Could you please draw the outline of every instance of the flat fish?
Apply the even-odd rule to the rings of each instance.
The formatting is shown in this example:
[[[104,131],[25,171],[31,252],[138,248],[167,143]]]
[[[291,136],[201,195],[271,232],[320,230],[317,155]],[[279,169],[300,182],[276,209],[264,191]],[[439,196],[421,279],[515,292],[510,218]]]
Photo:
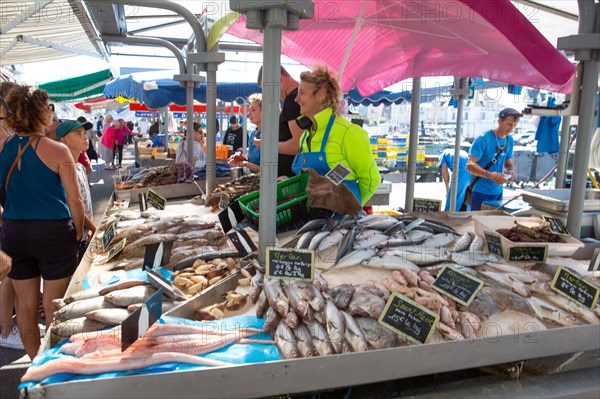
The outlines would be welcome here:
[[[365,317],[357,317],[355,319],[363,332],[369,347],[373,349],[383,349],[395,347],[398,339],[397,335],[391,331],[381,326],[376,319]]]
[[[129,288],[108,293],[104,297],[105,301],[117,306],[126,307],[130,305],[138,303],[142,303],[148,300],[157,290],[150,286],[137,286],[135,287]]]

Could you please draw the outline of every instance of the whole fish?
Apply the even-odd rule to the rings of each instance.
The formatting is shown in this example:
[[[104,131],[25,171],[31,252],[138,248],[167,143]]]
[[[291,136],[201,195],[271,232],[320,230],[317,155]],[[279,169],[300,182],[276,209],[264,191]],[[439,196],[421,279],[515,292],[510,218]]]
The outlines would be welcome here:
[[[411,220],[403,221],[404,224],[405,222],[405,227],[401,230],[405,233],[407,233],[412,230],[416,227],[424,223],[426,219],[421,218],[417,218]]]
[[[363,219],[359,219],[358,222],[361,225],[366,229],[373,229],[378,230],[383,232],[389,228],[396,225],[399,221],[394,218],[387,215],[381,215],[381,218],[371,219],[365,222]]]
[[[539,298],[535,297],[528,298],[530,304],[535,312],[537,317],[543,320],[552,321],[560,325],[565,326],[574,326],[580,324],[577,318],[571,315],[566,311],[555,306]]]
[[[334,353],[332,345],[330,341],[326,330],[319,322],[314,321],[311,323],[307,323],[305,324],[309,331],[312,339],[314,349],[317,354],[321,356],[325,356],[330,355]]]
[[[391,255],[399,257],[404,261],[408,261],[418,266],[428,266],[447,261],[448,260],[448,256],[445,252],[441,251],[434,251],[435,253],[428,253],[424,252],[420,253],[407,251],[400,251],[396,249],[391,251],[389,250],[384,253],[387,255]]]
[[[456,241],[456,235],[449,233],[439,233],[441,234],[436,234],[428,238],[424,241],[422,245],[427,248],[438,248],[443,247],[447,245]]]
[[[86,299],[94,298],[100,296],[99,292],[105,287],[101,286],[97,286],[85,290],[74,293],[65,298],[64,299],[65,304],[70,304],[70,303]]]
[[[281,320],[277,326],[274,336],[275,341],[278,349],[283,358],[288,359],[296,358],[300,357],[300,353],[297,345],[297,341],[294,334],[290,328]]]
[[[283,283],[282,286],[283,291],[286,296],[291,307],[297,314],[301,319],[307,316],[309,306],[307,301],[302,297],[302,293],[300,291],[295,285],[291,284]]]
[[[484,239],[477,235],[475,235],[469,247],[469,251],[472,252],[482,251],[484,246]]]
[[[295,247],[295,248],[299,249],[303,249],[308,248],[309,245],[314,236],[318,233],[314,230],[309,230],[311,231],[307,231],[301,235]]]
[[[332,301],[326,301],[325,310],[327,323],[325,325],[328,336],[331,344],[335,353],[342,353],[342,343],[344,339],[344,332],[345,328],[344,323],[344,319],[339,310],[336,306]]]
[[[368,350],[368,345],[365,337],[360,327],[353,317],[344,311],[340,311],[344,319],[345,328],[344,332],[344,336],[346,340],[350,346],[353,352],[364,352]]]
[[[466,233],[462,235],[458,241],[456,241],[452,249],[450,250],[453,252],[461,252],[467,250],[470,246],[473,241],[474,237],[474,233],[467,232]]]
[[[354,319],[360,327],[370,348],[375,349],[383,349],[395,347],[399,337],[391,331],[381,326],[375,319],[367,317],[358,317]]]
[[[87,319],[86,317],[78,317],[59,323],[52,325],[52,333],[60,337],[70,337],[73,335],[83,333],[89,333],[90,338],[96,335],[93,333],[108,327],[108,325],[97,321]]]
[[[360,292],[356,291],[346,310],[351,316],[360,316],[371,317],[377,319],[381,314],[386,304],[384,300],[379,296],[362,291]]]
[[[201,239],[214,240],[223,236],[224,234],[220,230],[212,229],[194,230],[179,234],[178,233],[177,240],[182,241]]]
[[[517,293],[522,296],[527,297],[531,296],[531,290],[527,286],[527,285],[519,281],[510,278],[510,274],[495,272],[488,271],[482,270],[480,273],[494,280],[501,282],[507,286],[513,291]]]
[[[308,231],[320,230],[321,229],[327,224],[328,220],[329,219],[322,218],[318,218],[320,219],[315,219],[311,220],[299,229],[296,233],[297,236],[302,234]]]
[[[335,267],[339,269],[341,268],[358,265],[364,261],[372,257],[376,253],[376,249],[370,248],[368,249],[364,249],[358,250],[351,252],[336,262]]]
[[[336,257],[336,263],[343,257],[352,249],[356,235],[360,230],[358,226],[355,226],[347,232],[342,239],[340,243]]]
[[[344,229],[349,229],[356,225],[356,217],[353,215],[346,215],[334,229],[333,231],[336,231]]]
[[[409,240],[414,241],[421,241],[426,239],[434,235],[433,233],[425,231],[415,230],[414,229],[405,233],[406,236]]]
[[[266,296],[264,288],[259,295],[256,305],[257,306],[256,311],[256,316],[260,318],[262,318],[267,312],[270,307],[269,302]]]
[[[330,218],[327,222],[325,226],[323,227],[322,231],[332,232],[340,223],[342,221],[336,218]]]
[[[542,296],[544,300],[553,304],[565,310],[590,324],[596,324],[600,323],[600,318],[594,314],[594,312],[576,302],[564,297],[560,295],[550,295],[546,296]]]
[[[488,262],[498,263],[502,260],[495,255],[490,253],[465,251],[463,252],[452,253],[451,258],[452,261],[462,266],[469,267],[473,267],[480,266]]]
[[[129,288],[137,286],[141,286],[148,285],[148,283],[144,281],[138,280],[131,280],[120,283],[114,284],[112,284],[104,287],[99,291],[99,295],[105,295],[111,292]]]
[[[323,231],[318,233],[317,233],[311,240],[308,246],[308,249],[315,250],[318,248],[321,241],[333,233],[329,232],[331,231]]]
[[[354,293],[355,289],[351,284],[341,284],[332,288],[329,292],[331,299],[337,308],[343,310],[347,309],[348,305],[350,302]]]
[[[127,309],[117,308],[113,308],[111,309],[100,309],[94,310],[85,314],[85,316],[87,319],[96,321],[110,326],[119,325],[132,314]]]
[[[116,291],[114,291],[109,293],[104,296],[105,301],[117,306],[126,307],[132,304],[146,302],[156,291],[156,289],[150,286],[138,286]]]
[[[266,279],[265,278],[263,286],[263,291],[265,294],[270,306],[275,309],[282,318],[286,318],[289,308],[289,303],[287,298],[282,291],[281,284],[280,280]]]
[[[174,241],[177,239],[177,235],[173,234],[152,234],[143,237],[127,245],[121,257],[128,258],[138,256],[130,256],[126,254],[133,254],[136,250],[141,249],[146,246],[152,244],[169,241]],[[143,257],[143,250],[142,255]]]
[[[343,229],[338,229],[325,236],[319,244],[316,251],[323,251],[335,245],[338,245],[344,236],[349,230]]]
[[[272,308],[268,306],[268,309],[266,313],[265,320],[263,327],[263,331],[267,333],[271,333],[275,331],[279,322],[281,318],[277,312]]]
[[[382,248],[380,249],[387,248],[403,247],[412,246],[419,246],[427,239],[424,237],[416,241],[413,241],[404,237],[397,237],[389,238],[388,240],[381,243],[377,245],[377,248]]]
[[[312,309],[316,312],[321,312],[325,307],[325,300],[321,293],[321,292],[317,287],[312,284],[309,285],[313,292],[313,299],[309,301],[309,304]]]
[[[376,234],[364,239],[356,239],[353,247],[355,250],[366,249],[374,247],[386,241],[388,241],[389,237],[383,234]]]
[[[293,309],[289,309],[285,318],[281,319],[289,328],[293,329],[297,327],[297,326],[301,324],[301,319]]]
[[[296,328],[292,329],[296,339],[298,349],[302,358],[315,356],[315,351],[310,332],[304,324],[300,324]]]
[[[264,279],[264,274],[257,270],[256,270],[254,275],[251,280],[251,288],[249,292],[249,298],[254,305],[257,301],[260,294],[262,290]]]
[[[374,256],[361,264],[366,265],[364,266],[386,269],[394,270],[401,269],[409,269],[418,272],[420,268],[415,264],[407,260],[400,256],[390,255],[384,255],[382,256]]]
[[[404,222],[396,220],[396,223],[392,225],[382,232],[385,234],[391,237],[398,233],[403,233],[403,230],[406,226]]]
[[[73,302],[63,307],[54,313],[55,318],[61,321],[65,321],[82,317],[88,312],[98,309],[111,308],[117,307],[115,305],[105,299],[105,297],[99,296],[97,297]]]

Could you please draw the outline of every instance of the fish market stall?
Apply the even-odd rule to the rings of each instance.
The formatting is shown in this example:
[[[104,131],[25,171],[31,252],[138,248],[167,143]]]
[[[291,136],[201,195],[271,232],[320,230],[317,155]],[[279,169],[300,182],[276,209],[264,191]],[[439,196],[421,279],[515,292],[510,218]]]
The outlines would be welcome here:
[[[586,273],[587,263],[557,256],[576,249],[580,243],[575,239],[547,252],[544,262],[515,263],[502,258],[511,246],[501,239],[504,250],[498,254],[492,237],[502,228],[532,218],[512,218],[505,224],[490,227],[488,220],[466,215],[439,213],[422,213],[394,217],[381,215],[336,220],[312,220],[297,231],[278,234],[279,247],[315,251],[315,270],[313,283],[267,278],[258,263],[249,258],[246,267],[174,306],[156,328],[184,324],[191,329],[238,322],[267,333],[251,337],[255,344],[236,341],[218,351],[190,359],[187,355],[170,359],[186,366],[147,369],[142,375],[129,371],[99,378],[82,376],[30,385],[26,390],[29,395],[48,398],[118,396],[126,385],[130,397],[255,397],[306,392],[434,374],[600,349],[597,305],[592,310],[575,304],[550,288],[552,277],[562,266],[582,275],[587,282],[598,285],[598,278]],[[435,321],[428,337],[412,338],[385,329],[376,321],[384,314],[390,314],[386,305],[391,297],[405,299],[414,307],[434,316]],[[449,268],[482,282],[483,286],[468,306],[431,287],[440,274],[448,273]],[[178,276],[200,281],[207,264],[196,260],[180,270]],[[132,217],[132,209],[108,212],[99,230],[104,229],[111,216]],[[227,303],[245,295],[249,300],[227,308]],[[190,208],[189,212],[200,218],[207,213]],[[61,346],[65,350],[78,345],[76,340]],[[307,326],[302,334],[289,326]],[[555,381],[563,381],[562,372],[554,375]],[[256,355],[257,347],[245,345],[259,345],[264,355]],[[172,206],[188,208],[189,204],[180,203]],[[298,337],[294,342],[287,341],[290,335]],[[102,356],[97,351],[84,356]],[[210,362],[198,366],[188,362]],[[309,347],[304,334],[312,338]],[[241,356],[250,351],[254,357]],[[70,286],[68,295],[76,294]],[[140,339],[141,344],[151,338]]]

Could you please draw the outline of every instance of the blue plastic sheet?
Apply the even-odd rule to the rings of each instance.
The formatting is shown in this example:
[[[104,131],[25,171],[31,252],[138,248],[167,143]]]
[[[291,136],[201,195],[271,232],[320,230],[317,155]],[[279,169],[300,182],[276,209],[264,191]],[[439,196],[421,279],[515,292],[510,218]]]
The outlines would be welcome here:
[[[230,363],[233,365],[280,360],[279,354],[275,345],[271,344],[233,344],[216,351],[199,356]],[[45,379],[40,384],[52,384],[70,381],[105,379],[123,376],[143,374],[153,374],[176,371],[205,368],[210,366],[173,363],[166,363],[132,371],[110,372],[92,375],[81,375],[66,373],[59,373]],[[205,328],[209,330],[231,330],[243,328],[253,328],[262,329],[265,320],[254,316],[238,316],[214,321],[200,322],[164,315],[156,323],[163,324],[191,325]],[[60,347],[69,341],[65,340],[55,347],[40,354],[33,360],[32,367],[41,365],[51,360],[72,357],[59,352]],[[251,339],[270,340],[269,335],[263,333],[252,336]],[[34,382],[24,382],[20,384],[19,389],[32,387],[38,383]]]
[[[106,286],[119,283],[127,281],[135,280],[148,281],[147,274],[145,270],[141,268],[126,271],[125,275],[115,273],[113,277],[102,286]],[[89,289],[98,285],[93,283],[97,276],[95,273],[88,273],[82,282],[82,290]],[[170,281],[173,281],[172,276],[172,271],[161,267],[156,268],[164,278]]]

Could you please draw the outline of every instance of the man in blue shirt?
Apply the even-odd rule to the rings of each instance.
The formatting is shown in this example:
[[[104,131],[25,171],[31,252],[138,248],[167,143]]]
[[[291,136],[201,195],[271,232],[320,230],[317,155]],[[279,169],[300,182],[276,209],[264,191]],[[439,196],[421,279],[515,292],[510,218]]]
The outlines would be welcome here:
[[[495,129],[487,131],[476,139],[471,147],[467,165],[467,169],[476,180],[472,188],[472,193],[470,203],[471,211],[481,210],[481,204],[485,201],[497,201],[502,199],[503,184],[513,178],[513,139],[510,135],[523,115],[513,108],[506,108],[499,112],[498,125]]]

